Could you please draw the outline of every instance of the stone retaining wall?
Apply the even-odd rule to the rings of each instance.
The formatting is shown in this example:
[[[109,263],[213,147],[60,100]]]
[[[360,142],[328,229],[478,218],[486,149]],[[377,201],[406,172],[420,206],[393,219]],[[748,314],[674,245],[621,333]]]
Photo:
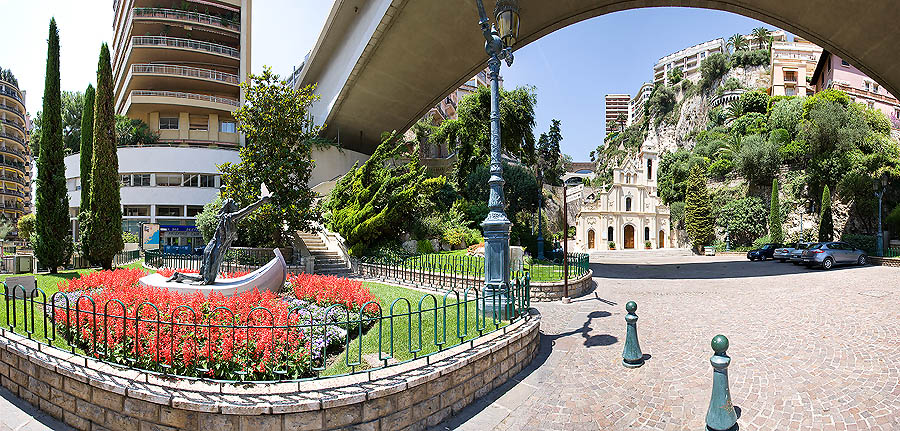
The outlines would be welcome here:
[[[881,266],[896,267],[900,267],[900,258],[873,257],[869,256],[869,261],[872,265]]]
[[[561,300],[564,295],[565,286],[562,282],[542,283],[538,283],[532,282],[530,287],[531,297],[531,301],[546,302],[557,300]],[[572,298],[580,296],[591,287],[593,271],[589,269],[586,274],[580,278],[570,280],[568,288],[569,292],[569,297]]]
[[[173,430],[238,431],[325,430],[347,428],[366,430],[390,430],[419,429],[436,425],[507,381],[529,363],[538,352],[540,315],[533,311],[530,316],[495,332],[442,352],[403,364],[342,377],[297,382],[248,384],[219,383],[172,378],[106,364],[28,340],[5,330],[0,330],[0,383],[19,397],[78,430],[169,431]]]

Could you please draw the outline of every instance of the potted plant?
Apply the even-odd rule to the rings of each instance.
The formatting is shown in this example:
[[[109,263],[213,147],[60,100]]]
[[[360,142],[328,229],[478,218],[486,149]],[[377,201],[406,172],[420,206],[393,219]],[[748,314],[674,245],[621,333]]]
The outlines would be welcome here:
[[[609,250],[614,250],[616,249],[616,245],[615,242],[609,240],[608,245]]]
[[[646,240],[644,244],[645,245],[645,249],[651,249],[652,247],[652,242],[648,240]]]

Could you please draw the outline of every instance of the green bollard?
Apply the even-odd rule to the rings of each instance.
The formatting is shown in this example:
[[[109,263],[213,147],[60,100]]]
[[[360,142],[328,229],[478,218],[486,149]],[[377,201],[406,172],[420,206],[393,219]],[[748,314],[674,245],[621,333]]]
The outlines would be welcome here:
[[[706,419],[707,430],[722,431],[737,429],[737,416],[731,399],[728,381],[727,369],[731,360],[726,354],[730,341],[722,334],[715,336],[711,342],[711,346],[715,353],[709,360],[714,369],[712,394]]]
[[[626,337],[623,355],[623,366],[630,368],[637,368],[644,364],[643,354],[639,345],[636,325],[638,317],[635,313],[638,305],[633,301],[629,301],[626,305],[626,311],[629,313],[625,315],[626,325]]]

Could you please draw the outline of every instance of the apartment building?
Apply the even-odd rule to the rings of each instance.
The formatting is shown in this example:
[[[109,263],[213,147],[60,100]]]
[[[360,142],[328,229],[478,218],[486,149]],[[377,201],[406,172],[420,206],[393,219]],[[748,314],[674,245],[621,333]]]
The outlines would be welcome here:
[[[123,214],[123,229],[137,233],[142,222],[159,223],[162,231],[183,232],[163,240],[165,244],[198,246],[202,239],[194,227],[196,216],[205,204],[215,199],[222,181],[216,164],[240,162],[238,151],[242,140],[232,113],[241,105],[242,94],[239,83],[246,80],[250,70],[251,0],[194,0],[188,1],[114,0],[113,65],[116,113],[144,121],[160,140],[155,145],[118,149],[119,167],[122,180],[121,198]],[[66,170],[74,234],[77,239],[77,216],[80,198],[79,154],[66,157]]]
[[[613,132],[618,131],[628,125],[628,120],[630,116],[631,95],[627,94],[607,94],[605,97],[605,120],[604,124],[606,129],[606,134]]]
[[[795,36],[792,42],[775,40],[772,44],[770,76],[770,95],[777,96],[793,96],[798,95],[803,96],[812,95],[815,91],[815,85],[811,82],[812,76],[822,52],[822,48],[802,38]]]
[[[668,85],[668,75],[670,71],[676,68],[681,68],[684,79],[689,79],[695,82],[699,80],[700,76],[700,72],[699,68],[700,64],[705,58],[714,53],[726,53],[726,44],[723,38],[718,38],[713,40],[701,43],[681,50],[661,58],[654,67],[654,84],[664,84]]]
[[[14,224],[22,215],[32,212],[31,194],[31,175],[32,157],[28,144],[30,125],[25,106],[25,95],[18,87],[18,82],[10,70],[3,70],[0,74],[0,217]],[[16,239],[15,229],[7,238]]]
[[[635,96],[631,99],[630,104],[628,125],[630,125],[641,120],[644,115],[644,111],[647,100],[649,100],[651,94],[654,88],[654,84],[646,81],[639,89]]]
[[[743,36],[750,50],[767,49],[768,47],[768,41],[764,40],[760,41],[753,33]],[[787,42],[787,35],[784,30],[780,30],[770,31],[769,36],[773,42]]]
[[[816,92],[828,89],[837,89],[845,92],[856,102],[881,111],[890,119],[893,130],[900,130],[900,101],[883,87],[846,61],[824,49],[811,78],[811,82],[816,88]]]

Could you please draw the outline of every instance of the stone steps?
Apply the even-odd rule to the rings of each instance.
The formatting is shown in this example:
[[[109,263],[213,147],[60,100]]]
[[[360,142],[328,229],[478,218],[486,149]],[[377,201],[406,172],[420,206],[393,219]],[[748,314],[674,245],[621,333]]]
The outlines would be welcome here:
[[[330,250],[327,244],[316,234],[304,232],[300,232],[298,236],[304,243],[307,249],[315,259],[314,271],[316,274],[345,276],[350,274],[350,267],[347,261],[343,258],[339,252]]]

